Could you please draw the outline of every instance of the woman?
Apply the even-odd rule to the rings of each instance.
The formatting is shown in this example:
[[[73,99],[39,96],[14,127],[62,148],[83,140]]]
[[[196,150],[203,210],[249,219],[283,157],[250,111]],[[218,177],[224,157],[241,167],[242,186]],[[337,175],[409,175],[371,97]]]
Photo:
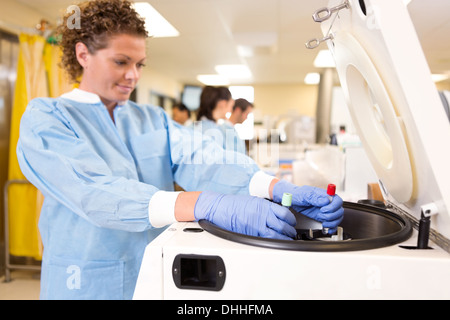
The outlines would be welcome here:
[[[231,93],[228,88],[224,87],[218,87],[206,86],[202,91],[200,98],[200,105],[197,114],[197,121],[210,121],[214,123],[222,119],[222,120],[226,119],[226,114],[231,113],[234,103]]]
[[[223,125],[225,122],[227,113],[231,113],[234,103],[231,93],[228,88],[222,86],[218,87],[206,86],[202,91],[200,98],[200,105],[197,114],[197,120],[194,125],[194,129],[205,135],[209,136],[218,144],[227,150],[237,151],[234,145],[230,143],[227,143],[225,127]]]
[[[146,33],[143,22],[126,0],[98,0],[80,4],[81,29],[67,27],[68,14],[61,27],[63,55],[62,63],[73,80],[80,80],[79,88],[56,99],[42,98],[32,100],[22,118],[17,154],[23,173],[45,196],[39,223],[44,248],[41,279],[41,299],[128,299],[132,297],[144,250],[148,243],[173,222],[206,219],[228,230],[256,236],[290,239],[295,236],[295,218],[289,210],[262,198],[280,202],[283,191],[295,194],[293,204],[310,216],[322,221],[325,227],[335,228],[342,218],[342,200],[337,197],[330,203],[324,190],[295,186],[263,174],[251,159],[239,154],[241,166],[221,162],[226,152],[212,141],[174,123],[161,108],[136,104],[127,100],[137,83],[146,60]],[[174,181],[190,192],[173,192]]]

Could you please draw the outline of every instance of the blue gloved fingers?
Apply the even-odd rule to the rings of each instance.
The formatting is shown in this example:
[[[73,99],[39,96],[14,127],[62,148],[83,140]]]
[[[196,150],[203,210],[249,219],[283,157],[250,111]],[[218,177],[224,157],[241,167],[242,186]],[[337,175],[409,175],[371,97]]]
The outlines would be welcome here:
[[[259,237],[272,239],[285,240],[292,240],[293,237],[280,233],[279,232],[268,227],[267,227],[263,229],[265,230],[259,230],[258,234],[257,236]]]
[[[270,208],[271,210],[277,218],[287,223],[292,226],[295,226],[297,221],[293,213],[287,208],[274,203],[270,203]]]
[[[283,193],[286,192],[293,194],[292,201],[292,205],[299,207],[308,207],[312,206],[316,207],[320,207],[328,205],[330,201],[329,202],[328,196],[325,190],[320,188],[309,186],[304,186],[300,187],[284,180],[280,180],[274,185],[273,192],[273,198],[274,202],[281,203]]]
[[[339,220],[332,222],[325,222],[322,224],[323,228],[328,228],[328,234],[335,234],[337,231],[337,229],[340,224],[342,220],[343,219],[339,219]],[[333,226],[335,227],[332,227]]]
[[[329,228],[333,229],[338,227],[342,221],[343,219],[343,215],[344,209],[342,208],[337,211],[338,212],[333,213],[333,216],[328,217],[328,219],[323,221],[321,225],[325,228]]]
[[[269,215],[267,219],[267,225],[271,228],[283,234],[293,238],[295,237],[297,233],[294,227],[296,226],[297,221],[294,215],[288,208],[278,205],[274,203],[270,203],[270,207],[274,215]]]
[[[311,206],[320,207],[328,205],[330,203],[329,198],[325,190],[320,188],[308,186],[303,186],[295,189],[297,190],[293,193],[293,197],[292,201],[293,205],[304,206]]]
[[[281,234],[271,229],[267,228],[266,232],[259,235],[260,237],[273,239],[284,240],[293,240],[293,237],[290,237],[283,234]]]
[[[282,220],[281,220],[273,214],[269,213],[267,217],[266,224],[268,228],[283,236],[293,238],[295,237],[297,232],[293,226]],[[290,214],[294,215],[293,214],[288,210]]]
[[[337,220],[343,217],[344,211],[345,210],[341,207],[335,211],[331,212],[325,212],[319,211],[315,218],[315,220],[322,222],[329,222]]]
[[[337,195],[334,195],[332,201],[327,205],[324,206],[319,210],[324,213],[337,211],[338,209],[342,207],[343,203],[343,202],[342,198]]]
[[[331,203],[321,208],[319,212],[316,217],[317,220],[323,222],[323,226],[326,228],[334,228],[338,226],[342,220],[344,214],[344,210],[342,206],[343,205],[343,201],[339,196],[335,195]]]

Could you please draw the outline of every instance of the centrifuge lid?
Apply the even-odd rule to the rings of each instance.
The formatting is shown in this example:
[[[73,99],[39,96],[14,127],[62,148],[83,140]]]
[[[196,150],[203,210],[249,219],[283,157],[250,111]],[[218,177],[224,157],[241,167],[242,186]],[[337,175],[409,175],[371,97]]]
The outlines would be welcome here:
[[[388,200],[416,218],[420,218],[422,205],[433,203],[438,207],[439,214],[433,218],[432,226],[450,239],[450,152],[442,143],[450,140],[450,126],[436,88],[432,80],[430,71],[406,7],[401,0],[348,0],[348,8],[342,9],[320,24],[325,36],[331,36],[327,43],[335,59],[336,67],[353,122]],[[345,0],[330,0],[329,8],[342,4]]]

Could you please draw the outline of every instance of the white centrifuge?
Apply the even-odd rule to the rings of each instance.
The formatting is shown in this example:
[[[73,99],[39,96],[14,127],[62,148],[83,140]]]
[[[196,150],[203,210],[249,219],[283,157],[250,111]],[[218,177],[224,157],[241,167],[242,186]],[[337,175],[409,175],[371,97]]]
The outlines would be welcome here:
[[[219,228],[206,221],[195,223],[175,223],[147,246],[133,299],[450,299],[450,150],[442,143],[450,141],[450,125],[406,7],[401,0],[331,0],[328,7],[319,10],[312,16],[321,26],[324,37],[310,41],[307,45],[312,48],[325,41],[335,59],[336,67],[353,121],[377,176],[386,201],[386,206],[346,202],[340,238],[322,238],[307,219],[297,214],[298,239],[291,241],[265,239],[237,234]]]

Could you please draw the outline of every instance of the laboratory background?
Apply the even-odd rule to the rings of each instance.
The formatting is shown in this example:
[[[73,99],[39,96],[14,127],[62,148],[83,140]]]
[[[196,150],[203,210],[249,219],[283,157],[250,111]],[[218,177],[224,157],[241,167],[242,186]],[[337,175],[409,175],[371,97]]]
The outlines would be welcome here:
[[[384,202],[380,178],[373,166],[353,122],[333,57],[327,46],[327,30],[312,18],[313,12],[331,6],[327,0],[152,0],[135,3],[136,9],[147,20],[147,26],[152,37],[147,40],[147,61],[138,85],[130,98],[140,104],[151,104],[163,108],[171,117],[175,117],[175,105],[184,104],[190,112],[187,122],[195,122],[201,92],[205,86],[227,86],[235,99],[245,99],[253,105],[252,112],[240,123],[233,125],[245,145],[245,151],[265,172],[299,185],[311,185],[324,188],[331,182],[336,185],[336,191],[345,201],[356,202],[361,199]],[[39,299],[40,265],[43,250],[37,225],[42,196],[24,177],[18,165],[15,152],[20,118],[30,100],[36,97],[57,97],[74,88],[58,65],[60,53],[55,32],[63,14],[72,10],[76,24],[76,11],[71,0],[2,0],[0,15],[0,182],[2,193],[0,200],[0,299]],[[449,117],[450,91],[450,0],[396,0],[406,6],[430,70],[429,81],[434,87],[442,105],[443,114]],[[377,9],[361,1],[350,1],[360,6],[368,20],[373,16],[375,30]],[[442,153],[449,154],[448,140],[443,139],[435,132],[435,142],[442,147]],[[409,66],[413,78],[415,65]],[[332,19],[340,13],[330,12]],[[449,233],[438,230],[439,235]]]

